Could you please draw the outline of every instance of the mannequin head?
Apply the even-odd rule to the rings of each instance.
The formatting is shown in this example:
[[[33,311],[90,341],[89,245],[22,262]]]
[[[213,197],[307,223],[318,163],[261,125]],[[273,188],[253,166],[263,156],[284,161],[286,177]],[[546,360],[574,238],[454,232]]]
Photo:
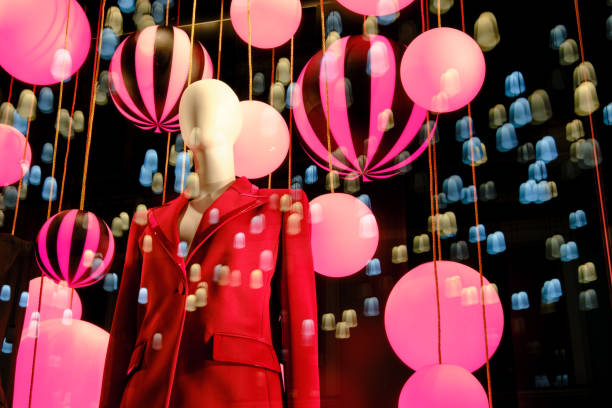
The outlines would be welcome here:
[[[230,87],[223,82],[213,79],[204,79],[192,83],[183,93],[179,107],[179,119],[181,131],[186,145],[194,152],[232,147],[239,135],[242,127],[242,112],[238,98]]]

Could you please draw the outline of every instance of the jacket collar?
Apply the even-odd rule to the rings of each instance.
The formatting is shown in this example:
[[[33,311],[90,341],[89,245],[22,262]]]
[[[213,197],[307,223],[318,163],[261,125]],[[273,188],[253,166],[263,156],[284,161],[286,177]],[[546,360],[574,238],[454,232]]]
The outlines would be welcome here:
[[[258,188],[252,184],[244,176],[235,180],[230,187],[217,198],[203,214],[190,247],[191,254],[223,224],[239,214],[248,207],[261,205],[265,203],[265,197],[258,193]],[[190,201],[184,194],[160,207],[150,209],[149,221],[153,229],[161,233],[169,250],[176,255],[178,251],[179,239],[179,218]]]

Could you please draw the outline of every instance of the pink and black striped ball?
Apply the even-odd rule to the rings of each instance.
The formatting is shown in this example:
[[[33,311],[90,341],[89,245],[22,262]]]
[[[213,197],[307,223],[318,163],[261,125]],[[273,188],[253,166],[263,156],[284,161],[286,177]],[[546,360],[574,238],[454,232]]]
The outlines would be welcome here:
[[[330,45],[324,56],[321,51],[314,55],[302,70],[292,97],[293,113],[304,149],[313,161],[323,168],[327,168],[329,159],[337,173],[350,178],[361,177],[366,181],[373,179],[386,178],[398,173],[399,169],[416,159],[426,149],[430,134],[424,142],[416,136],[426,117],[426,110],[412,102],[402,88],[399,69],[401,59],[405,46],[378,35],[342,37]],[[327,120],[329,120],[330,143],[333,154],[329,157],[327,139]]]
[[[48,219],[39,232],[35,249],[36,260],[39,267],[46,276],[58,283],[62,281],[66,282],[69,288],[78,288],[88,286],[95,283],[104,277],[112,263],[115,246],[113,237],[109,228],[104,222],[91,212],[76,210],[65,210]]]
[[[150,26],[130,36],[119,45],[111,60],[109,71],[109,84],[111,97],[118,110],[138,127],[145,130],[153,130],[157,133],[164,131],[172,132],[179,130],[178,109],[181,95],[187,86],[191,60],[191,83],[204,78],[212,78],[213,70],[211,58],[200,42],[195,40],[192,53],[190,53],[191,44],[186,32],[176,27]]]

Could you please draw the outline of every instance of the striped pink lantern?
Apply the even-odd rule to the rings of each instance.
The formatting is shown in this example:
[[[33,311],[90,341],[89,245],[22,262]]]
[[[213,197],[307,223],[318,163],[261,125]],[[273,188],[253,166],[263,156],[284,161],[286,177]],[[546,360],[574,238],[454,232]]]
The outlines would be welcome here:
[[[112,58],[109,70],[109,84],[111,97],[115,105],[122,114],[140,128],[146,130],[153,130],[157,133],[164,131],[179,131],[178,112],[180,98],[188,82],[191,41],[185,31],[175,27],[151,26],[130,36],[119,45]],[[196,41],[193,47],[192,60],[191,83],[204,78],[213,78],[213,67],[211,58],[200,42]]]
[[[291,98],[295,121],[305,150],[312,160],[322,168],[327,169],[329,157],[327,143],[326,117],[329,117],[332,158],[332,166],[338,174],[351,178],[362,177],[364,181],[390,177],[398,173],[400,169],[413,161],[426,149],[433,130],[424,141],[415,138],[426,117],[426,110],[412,102],[402,89],[399,68],[405,46],[378,35],[360,36],[341,37],[326,50],[325,56],[321,51],[312,57],[300,74]],[[399,155],[402,160],[395,160]]]
[[[62,281],[66,282],[68,287],[77,288],[91,285],[102,279],[112,263],[115,246],[113,237],[109,228],[105,223],[92,213],[79,210],[65,210],[48,219],[39,232],[35,249],[35,254],[38,265],[43,273],[57,283]]]

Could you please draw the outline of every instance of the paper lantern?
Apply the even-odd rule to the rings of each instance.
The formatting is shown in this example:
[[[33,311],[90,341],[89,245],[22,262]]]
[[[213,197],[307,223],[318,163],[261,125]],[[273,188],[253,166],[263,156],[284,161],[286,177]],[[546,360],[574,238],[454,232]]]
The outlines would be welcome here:
[[[415,0],[338,0],[338,3],[350,10],[356,13],[369,16],[384,16],[398,12],[413,2]]]
[[[405,274],[396,284],[389,295],[385,311],[385,328],[390,345],[401,360],[415,370],[438,362],[438,325],[434,271],[433,261],[420,265]],[[445,363],[459,365],[470,371],[476,370],[485,363],[485,352],[484,329],[480,289],[480,280],[479,273],[471,268],[462,264],[450,261],[437,261],[437,266],[439,289],[442,361]],[[491,293],[485,289],[491,287],[485,278],[484,283],[489,356],[493,355],[501,339],[504,321],[502,308],[497,292]],[[473,288],[477,291],[476,303],[463,307],[459,292],[450,295],[445,292],[445,286],[455,277],[459,277],[462,289]]]
[[[489,406],[487,395],[481,384],[472,374],[461,367],[447,364],[436,364],[418,370],[408,379],[400,394],[398,408],[485,408]]]
[[[175,131],[179,129],[178,118],[179,101],[188,81],[190,54],[190,39],[184,31],[175,27],[150,26],[130,36],[119,45],[111,61],[109,72],[109,84],[111,97],[115,105],[122,114],[140,128],[146,130],[153,130],[157,133],[164,131]],[[200,42],[195,42],[193,47],[191,83],[204,78],[211,78],[213,74],[212,60]]]
[[[243,124],[241,132],[234,144],[234,159],[236,175],[253,179],[265,176],[277,169],[282,163],[287,155],[289,144],[289,131],[285,121],[278,111],[269,105],[259,101],[243,101],[239,104],[242,110]]]
[[[26,144],[25,137],[18,130],[11,126],[0,123],[0,186],[4,186],[12,184],[18,181],[28,172],[31,160],[31,149],[29,143]],[[24,156],[24,149],[25,151],[25,159]]]
[[[109,227],[92,213],[78,210],[65,210],[48,219],[39,232],[35,249],[36,260],[41,271],[55,282],[65,281],[70,288],[77,288],[87,286],[92,284],[103,278],[105,273],[111,265],[114,253],[114,241]]]
[[[235,31],[242,40],[248,43],[249,39],[249,26],[248,7],[250,2],[250,19],[251,43],[253,47],[268,49],[277,47],[285,43],[290,40],[297,30],[301,21],[302,15],[301,1],[297,0],[232,0],[230,8],[230,18]]]
[[[67,406],[80,407],[97,407],[99,403],[109,333],[90,323],[80,320],[55,319],[40,322],[37,345],[31,397],[31,404],[29,401],[32,372],[36,326],[34,322],[30,333],[25,327],[17,356],[13,403],[13,407],[48,408],[63,408]]]
[[[378,245],[379,232],[375,217],[367,206],[361,201],[353,196],[342,193],[320,195],[310,202],[310,220],[312,225],[311,238],[314,268],[316,272],[326,276],[338,278],[351,275],[365,267],[372,258]]]
[[[34,312],[38,312],[38,302],[40,291],[41,280],[43,280],[43,284],[42,301],[40,311],[40,321],[63,318],[65,309],[71,309],[72,319],[80,319],[82,314],[82,306],[80,298],[77,292],[63,284],[58,284],[45,276],[32,279],[29,283],[28,294],[28,299],[25,317],[25,327],[27,328],[28,324]]]
[[[70,0],[70,13],[68,25],[68,38],[65,50],[64,48],[68,2],[64,0],[20,0],[11,2],[4,2],[0,7],[0,47],[3,51],[0,55],[0,65],[11,75],[21,81],[32,84],[43,85],[53,84],[70,77],[80,68],[88,54],[92,36],[88,19],[84,11],[76,0]]]
[[[333,169],[340,175],[355,177],[359,176],[366,180],[389,177],[399,173],[400,169],[416,159],[426,149],[431,133],[421,141],[416,136],[426,117],[426,111],[412,102],[401,89],[398,66],[404,47],[379,35],[360,36],[343,37],[331,45],[324,55],[321,51],[311,58],[300,75],[294,91],[294,118],[305,149],[310,158],[322,168],[327,169],[329,158],[327,144],[326,117],[329,117]],[[405,149],[411,153],[401,160],[393,162]],[[436,128],[433,120],[430,125],[430,133]],[[329,113],[327,106],[327,95],[329,95]]]
[[[486,67],[483,53],[478,44],[468,35],[458,30],[446,27],[429,30],[420,35],[408,45],[401,62],[401,78],[404,89],[410,98],[417,104],[431,111],[438,112],[449,112],[457,110],[468,104],[479,92],[484,81]]]

